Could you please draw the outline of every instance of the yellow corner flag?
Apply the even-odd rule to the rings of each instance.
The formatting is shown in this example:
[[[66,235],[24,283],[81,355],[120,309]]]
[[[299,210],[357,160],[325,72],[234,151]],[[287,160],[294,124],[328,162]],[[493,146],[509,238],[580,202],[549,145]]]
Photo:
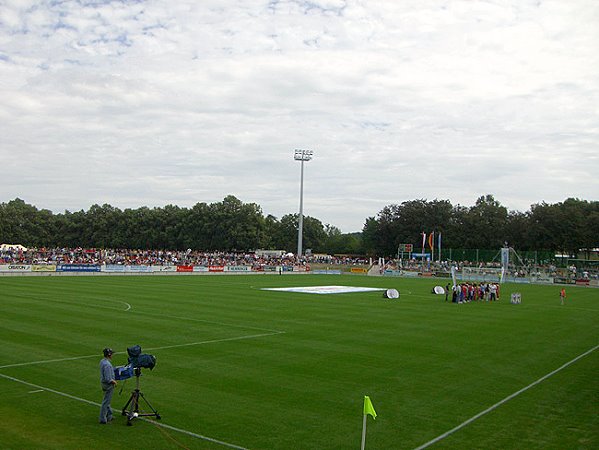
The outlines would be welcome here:
[[[375,420],[377,415],[375,410],[369,397],[370,396],[365,396],[364,399],[364,415],[370,414],[373,418]]]

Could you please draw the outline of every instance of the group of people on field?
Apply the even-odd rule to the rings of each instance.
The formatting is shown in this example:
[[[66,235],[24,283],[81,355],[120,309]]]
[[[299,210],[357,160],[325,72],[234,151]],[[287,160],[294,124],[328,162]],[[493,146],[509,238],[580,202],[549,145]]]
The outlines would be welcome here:
[[[497,301],[500,297],[500,283],[486,283],[463,283],[450,287],[448,283],[445,290],[446,292],[446,301],[448,301],[449,293],[451,291],[451,301],[458,304],[476,301]]]

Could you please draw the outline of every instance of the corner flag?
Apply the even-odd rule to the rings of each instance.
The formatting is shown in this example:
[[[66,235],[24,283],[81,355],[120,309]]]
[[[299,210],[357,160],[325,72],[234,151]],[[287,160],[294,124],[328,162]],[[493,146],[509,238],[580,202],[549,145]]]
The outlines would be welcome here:
[[[364,399],[364,415],[370,414],[373,418],[375,420],[377,415],[375,410],[369,397],[370,396],[365,396]]]
[[[365,450],[366,430],[367,419],[367,415],[371,415],[375,420],[377,415],[375,411],[369,396],[364,396],[363,419],[362,437],[361,444],[361,450]]]

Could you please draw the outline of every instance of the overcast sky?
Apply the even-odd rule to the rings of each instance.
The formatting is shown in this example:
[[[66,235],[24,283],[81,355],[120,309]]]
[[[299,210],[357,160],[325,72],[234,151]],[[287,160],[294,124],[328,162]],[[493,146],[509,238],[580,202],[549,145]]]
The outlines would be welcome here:
[[[228,195],[261,205],[263,212],[278,217],[299,211],[300,164],[292,159],[295,147],[314,150],[314,159],[305,165],[304,213],[347,232],[360,231],[367,217],[376,215],[385,205],[417,199],[442,199],[470,207],[479,196],[489,193],[510,210],[527,211],[534,202],[556,203],[571,197],[597,201],[599,192],[599,2],[595,0],[444,1],[440,0],[122,0],[35,1],[0,0],[0,203],[18,197],[37,207],[60,213],[108,203],[120,209],[219,202]]]

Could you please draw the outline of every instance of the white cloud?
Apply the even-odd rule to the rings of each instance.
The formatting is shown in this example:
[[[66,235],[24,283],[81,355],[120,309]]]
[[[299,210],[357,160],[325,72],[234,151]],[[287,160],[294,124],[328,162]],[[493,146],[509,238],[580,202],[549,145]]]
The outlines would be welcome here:
[[[538,201],[558,202],[570,196],[596,200],[598,191],[599,97],[599,5],[592,1],[393,1],[363,2],[355,0],[154,1],[4,2],[0,9],[0,157],[3,163],[3,202],[16,197],[55,211],[86,209],[93,203],[109,203],[120,208],[219,201],[229,193],[261,205],[265,213],[280,216],[298,210],[299,165],[292,160],[293,148],[312,148],[315,159],[306,165],[304,212],[347,231],[360,231],[366,217],[375,215],[384,205],[419,198],[447,198],[455,204],[470,205],[481,195],[492,192],[507,208],[525,210]]]

